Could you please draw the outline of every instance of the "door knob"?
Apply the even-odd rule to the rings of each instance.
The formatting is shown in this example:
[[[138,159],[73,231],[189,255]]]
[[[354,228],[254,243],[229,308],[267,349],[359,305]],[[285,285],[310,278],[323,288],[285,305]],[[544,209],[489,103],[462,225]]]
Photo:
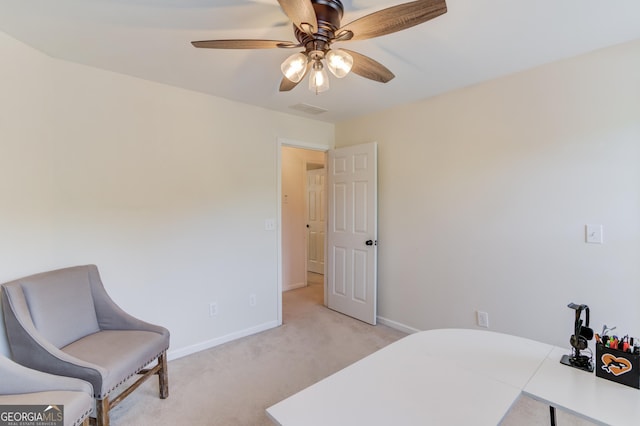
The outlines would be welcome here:
[[[364,243],[368,246],[372,246],[374,244],[373,240],[368,240]]]

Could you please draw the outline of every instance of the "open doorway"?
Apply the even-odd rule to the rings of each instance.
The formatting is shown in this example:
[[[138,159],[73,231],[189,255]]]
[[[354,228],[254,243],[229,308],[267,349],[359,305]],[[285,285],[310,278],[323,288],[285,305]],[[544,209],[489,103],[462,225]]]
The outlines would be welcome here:
[[[282,145],[281,150],[281,189],[281,275],[283,292],[311,285],[322,285],[325,289],[325,279],[324,281],[326,244],[326,151]]]
[[[309,146],[278,140],[278,230],[277,242],[278,266],[278,324],[282,324],[282,292],[294,288],[308,288],[307,231],[304,201],[295,207],[291,205],[293,193],[284,184],[290,174],[293,178],[289,182],[304,182],[307,171],[307,164],[318,164],[317,160],[304,159],[306,153],[322,156],[327,169],[326,178],[326,238],[324,242],[325,273],[322,282],[323,304],[329,308],[373,325],[377,324],[377,144],[373,142],[337,148]],[[293,153],[295,167],[289,168],[284,165],[289,153]],[[301,184],[296,191],[298,195],[305,193]],[[282,150],[286,147],[297,149],[292,151]]]

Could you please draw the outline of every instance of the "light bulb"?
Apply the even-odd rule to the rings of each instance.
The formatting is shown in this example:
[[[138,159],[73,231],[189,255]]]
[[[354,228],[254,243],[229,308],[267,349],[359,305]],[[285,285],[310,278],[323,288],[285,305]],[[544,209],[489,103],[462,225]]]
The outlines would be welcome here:
[[[316,60],[313,64],[311,74],[309,78],[309,90],[317,94],[329,90],[329,82],[328,75],[322,64],[321,60]]]
[[[303,53],[296,53],[287,58],[281,65],[281,69],[285,77],[291,81],[297,83],[303,78],[306,73],[307,65],[307,56]]]
[[[342,50],[338,49],[339,50],[330,50],[327,52],[325,57],[327,62],[327,66],[332,73],[338,78],[342,78],[346,76],[350,71],[353,65],[353,57],[348,53]]]

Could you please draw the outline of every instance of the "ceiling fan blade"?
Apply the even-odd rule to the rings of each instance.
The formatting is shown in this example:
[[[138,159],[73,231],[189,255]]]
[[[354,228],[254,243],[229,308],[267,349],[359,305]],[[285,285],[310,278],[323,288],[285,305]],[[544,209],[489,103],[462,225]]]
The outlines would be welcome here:
[[[280,92],[284,92],[289,91],[296,87],[299,83],[300,82],[293,82],[287,78],[283,77],[280,84],[279,90]]]
[[[308,72],[312,64],[308,63],[302,78],[297,82],[290,81],[287,77],[283,77],[280,84],[279,91],[282,92],[289,91],[296,87],[304,78]]]
[[[278,0],[279,3],[285,14],[286,14],[296,27],[305,32],[310,33],[316,32],[318,28],[316,14],[311,0]]]
[[[335,33],[337,38],[344,37],[346,31],[353,34],[350,40],[360,40],[372,38],[400,31],[422,23],[448,12],[445,0],[419,0],[390,7],[370,14],[349,23],[344,26]]]
[[[350,54],[353,58],[354,62],[351,71],[352,72],[366,78],[383,83],[386,83],[394,78],[395,76],[392,72],[383,65],[376,61],[366,56],[350,50],[344,49],[340,49]]]
[[[199,48],[226,49],[257,49],[280,48],[290,48],[301,47],[298,43],[287,41],[270,40],[250,39],[229,39],[227,40],[216,40],[192,41],[191,43],[194,47]]]

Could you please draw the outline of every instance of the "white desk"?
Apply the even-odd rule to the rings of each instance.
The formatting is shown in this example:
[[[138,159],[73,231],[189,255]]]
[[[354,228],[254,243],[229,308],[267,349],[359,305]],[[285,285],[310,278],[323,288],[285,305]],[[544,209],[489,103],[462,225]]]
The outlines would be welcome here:
[[[497,425],[521,393],[598,423],[620,426],[640,425],[640,390],[599,378],[593,374],[561,364],[559,359],[570,350],[514,336],[478,330],[445,329],[420,332],[406,337],[267,409],[272,419],[282,426],[339,426],[362,425],[372,426],[403,425]]]
[[[359,361],[352,365],[267,409],[268,414],[280,425],[287,426],[366,425],[370,426],[405,425],[470,425],[470,414],[474,425],[496,425],[501,421],[528,382],[553,348],[549,345],[518,337],[484,331],[451,329],[426,331],[408,336]]]
[[[640,424],[640,390],[599,378],[593,373],[588,373],[581,370],[565,366],[559,362],[562,356],[567,353],[566,349],[556,348],[551,352],[538,371],[524,388],[523,392],[529,396],[597,423],[620,426]]]

